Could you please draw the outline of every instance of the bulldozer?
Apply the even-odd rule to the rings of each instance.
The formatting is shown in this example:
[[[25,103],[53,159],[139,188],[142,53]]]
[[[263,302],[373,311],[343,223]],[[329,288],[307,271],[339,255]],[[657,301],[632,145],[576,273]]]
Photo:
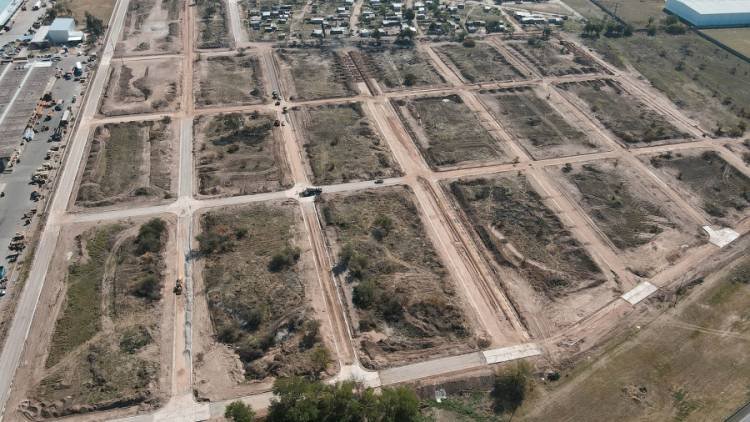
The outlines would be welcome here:
[[[177,295],[181,295],[183,288],[182,289],[182,284],[180,279],[177,279],[176,282],[175,286],[173,290],[173,293]]]

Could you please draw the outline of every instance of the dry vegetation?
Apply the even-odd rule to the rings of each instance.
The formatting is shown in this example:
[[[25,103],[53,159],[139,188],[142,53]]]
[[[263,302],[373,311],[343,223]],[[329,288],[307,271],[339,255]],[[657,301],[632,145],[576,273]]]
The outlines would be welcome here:
[[[129,2],[122,38],[117,46],[117,53],[122,55],[143,54],[152,54],[174,52],[179,51],[181,39],[181,3],[177,0],[134,0]]]
[[[472,47],[467,47],[457,44],[447,44],[433,48],[447,64],[451,64],[464,79],[470,83],[475,83],[523,79],[524,75],[509,62],[502,54],[489,44],[480,42]]]
[[[562,90],[572,92],[603,125],[627,145],[641,146],[667,143],[671,140],[688,138],[689,135],[679,130],[663,116],[623,89],[618,83],[611,80],[594,80],[580,83],[564,83],[557,86]]]
[[[354,96],[357,92],[353,77],[343,64],[338,52],[327,49],[307,48],[309,49],[279,49],[275,51],[282,71],[282,76],[289,100],[307,100]]]
[[[265,94],[262,83],[262,72],[258,58],[251,55],[215,55],[203,58],[196,65],[195,101],[198,106],[217,106],[250,105],[263,103]]]
[[[597,152],[603,148],[594,141],[594,136],[568,123],[567,119],[571,119],[581,126],[585,127],[583,123],[574,116],[558,102],[555,109],[550,102],[541,98],[541,93],[537,88],[527,86],[523,87],[481,91],[480,98],[495,118],[524,148],[535,159],[541,159]]]
[[[361,68],[368,69],[371,76],[386,90],[394,90],[441,85],[445,82],[432,65],[428,56],[417,48],[393,48],[381,47],[352,52],[354,58],[364,64]]]
[[[202,116],[196,119],[195,124],[197,177],[199,178],[199,194],[204,195],[230,196],[282,190],[292,185],[282,141],[274,126],[275,116],[255,113],[247,114],[234,113],[209,116]]]
[[[660,189],[629,165],[616,160],[608,160],[584,164],[567,165],[547,170],[551,175],[592,220],[601,232],[611,243],[636,275],[650,277],[663,268],[676,262],[688,247],[704,242],[699,233],[699,226],[687,219]]]
[[[326,373],[331,355],[321,339],[320,326],[308,297],[311,283],[317,282],[305,258],[310,249],[305,249],[306,240],[299,209],[294,202],[282,204],[264,204],[207,213],[201,218],[202,232],[198,237],[204,267],[202,273],[206,299],[216,340],[231,347],[235,356],[241,362],[246,380],[262,380],[272,377],[299,375],[315,378]]]
[[[544,40],[539,38],[529,38],[528,40],[507,42],[506,44],[523,58],[526,62],[530,64],[543,76],[561,76],[575,74],[579,74],[594,73],[600,70],[593,60],[587,56],[567,46],[559,40],[552,38],[548,40]]]
[[[650,157],[650,163],[671,186],[676,186],[688,201],[704,210],[715,223],[731,226],[747,216],[747,209],[750,204],[750,178],[729,164],[714,151],[706,150],[692,150],[674,153],[670,152]]]
[[[118,61],[113,62],[113,68],[109,76],[109,80],[104,97],[101,104],[100,112],[107,116],[113,116],[146,113],[162,111],[174,111],[179,108],[179,100],[181,88],[180,80],[179,61],[167,59],[152,59],[125,63]]]
[[[173,191],[171,174],[173,166],[171,162],[174,136],[173,127],[168,119],[157,121],[127,122],[99,126],[93,131],[76,198],[76,205],[87,207],[105,206],[127,201],[131,203],[137,201],[171,197]]]
[[[551,298],[601,284],[604,280],[601,271],[583,246],[563,224],[554,212],[546,206],[524,176],[501,175],[490,178],[453,181],[449,186],[479,237],[499,265],[513,267],[539,292]]]
[[[43,378],[34,391],[30,393],[31,399],[22,405],[21,410],[28,418],[59,416],[135,405],[142,402],[155,407],[161,400],[159,386],[160,360],[160,320],[164,265],[163,256],[167,239],[167,225],[163,220],[155,219],[138,227],[129,227],[116,224],[92,228],[76,238],[77,251],[71,259],[65,281],[64,301],[58,315],[48,349]]]
[[[359,103],[328,105],[296,109],[291,114],[296,127],[300,128],[303,134],[303,147],[306,152],[315,184],[327,184],[392,177],[401,174],[398,166],[394,161],[387,145],[378,134]]]
[[[411,194],[407,189],[399,187],[367,191],[349,195],[325,195],[319,205],[327,236],[334,245],[337,264],[333,271],[342,279],[347,305],[355,336],[362,351],[360,359],[366,367],[380,368],[437,355],[452,354],[478,347],[454,287],[454,283],[440,261],[427,236]]]
[[[201,49],[224,48],[228,48],[231,44],[228,26],[228,19],[225,0],[195,0],[196,10],[196,21],[198,37],[197,48]]]
[[[443,97],[416,97],[397,99],[392,101],[394,107],[409,133],[429,164],[434,168],[438,168],[469,163],[479,163],[503,161],[510,161],[509,154],[497,139],[485,128],[476,115],[464,103],[461,97],[455,94]]]

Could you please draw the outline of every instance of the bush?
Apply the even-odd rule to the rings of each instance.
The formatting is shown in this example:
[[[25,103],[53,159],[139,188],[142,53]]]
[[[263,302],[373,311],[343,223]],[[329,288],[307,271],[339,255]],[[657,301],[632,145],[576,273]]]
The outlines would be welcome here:
[[[254,420],[255,414],[251,407],[243,402],[238,400],[231,403],[226,407],[224,417],[234,422],[251,422]]]
[[[309,320],[304,323],[303,329],[303,335],[299,345],[300,349],[306,350],[312,348],[319,339],[319,334],[320,322],[316,320]]]
[[[417,81],[417,77],[412,73],[406,73],[404,77],[404,85],[408,87],[414,86]]]
[[[148,274],[140,280],[132,292],[135,296],[143,298],[151,301],[155,301],[161,299],[161,287],[158,278],[152,274]]]
[[[163,246],[163,241],[162,236],[166,229],[166,223],[157,217],[144,224],[140,227],[138,235],[135,242],[136,244],[136,252],[138,255],[142,255],[147,252],[154,253],[160,252]]]
[[[466,37],[463,41],[462,44],[462,45],[467,48],[472,48],[476,46],[476,41],[475,43],[474,39]]]
[[[353,304],[359,308],[364,309],[368,309],[375,303],[376,297],[376,284],[369,280],[358,283],[353,289],[352,296]]]
[[[300,256],[300,249],[295,247],[286,247],[280,252],[274,255],[268,265],[268,270],[272,272],[279,272],[288,268],[294,265],[298,260]]]
[[[210,232],[202,233],[196,237],[199,243],[199,250],[202,254],[207,255],[214,253],[221,253],[226,252],[232,249],[233,244],[229,236],[212,231],[208,231]]]
[[[527,381],[525,371],[522,367],[518,367],[514,372],[501,374],[496,376],[493,389],[491,393],[493,400],[494,408],[497,413],[512,412],[516,410],[522,403],[525,397]]]
[[[136,353],[139,350],[150,343],[152,342],[152,338],[146,327],[140,325],[128,329],[122,334],[119,345],[121,351],[130,354]]]

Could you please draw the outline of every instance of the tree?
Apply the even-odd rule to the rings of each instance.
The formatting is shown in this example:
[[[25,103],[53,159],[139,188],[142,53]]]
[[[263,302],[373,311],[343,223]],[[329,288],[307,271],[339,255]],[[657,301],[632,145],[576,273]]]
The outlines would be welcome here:
[[[350,422],[372,421],[385,422],[410,422],[419,420],[419,402],[414,392],[404,387],[394,389],[384,388],[379,396],[371,389],[350,381],[331,385],[296,377],[278,379],[274,384],[273,392],[276,396],[271,402],[267,422],[335,421]]]
[[[410,8],[405,10],[403,14],[403,19],[408,22],[412,22],[413,21],[415,17],[415,13],[413,9]]]
[[[90,35],[94,41],[104,34],[105,31],[103,21],[99,18],[95,16],[88,12],[85,13],[86,30]]]
[[[243,402],[238,400],[231,403],[226,407],[224,417],[234,422],[251,422],[255,419],[255,414],[251,407]]]
[[[513,372],[505,373],[496,376],[493,388],[491,394],[494,404],[494,408],[497,413],[514,412],[522,403],[525,397],[527,381],[526,368],[522,366],[518,366]]]

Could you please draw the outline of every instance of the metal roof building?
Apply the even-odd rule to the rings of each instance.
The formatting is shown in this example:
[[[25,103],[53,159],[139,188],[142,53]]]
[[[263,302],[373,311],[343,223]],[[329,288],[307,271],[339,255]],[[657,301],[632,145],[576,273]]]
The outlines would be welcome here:
[[[697,27],[727,27],[746,26],[750,25],[750,0],[667,0],[665,9],[693,25]]]

